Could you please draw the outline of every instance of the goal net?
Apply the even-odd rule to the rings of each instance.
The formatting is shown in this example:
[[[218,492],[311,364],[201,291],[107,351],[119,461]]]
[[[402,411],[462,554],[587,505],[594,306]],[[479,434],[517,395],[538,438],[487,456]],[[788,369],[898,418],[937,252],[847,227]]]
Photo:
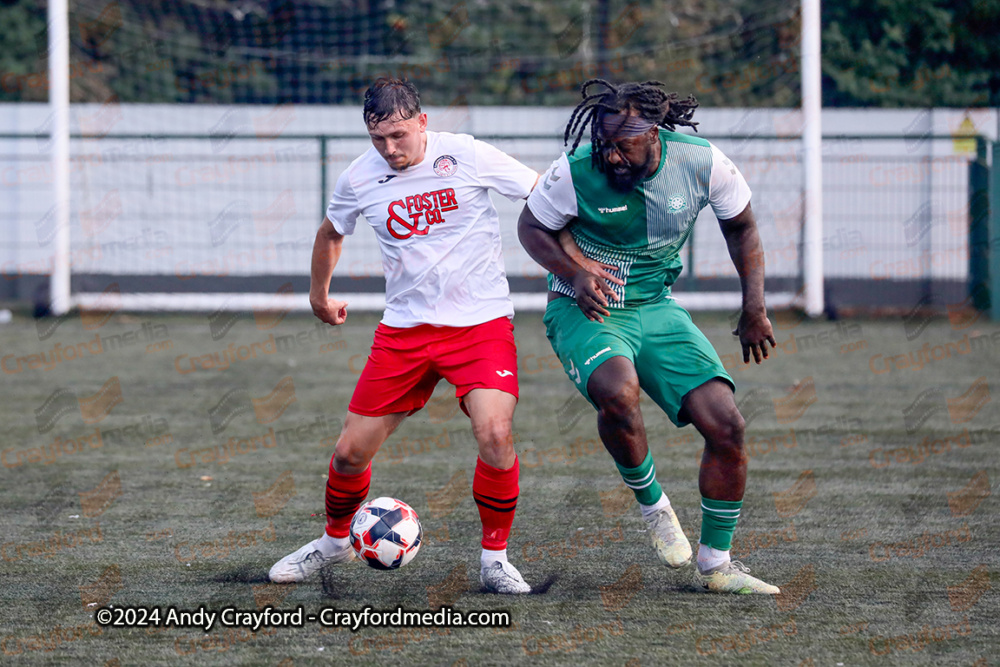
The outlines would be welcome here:
[[[732,158],[750,183],[766,252],[769,305],[790,306],[802,289],[802,176],[799,103],[798,12],[787,4],[766,1],[750,12],[690,10],[659,2],[567,2],[555,7],[462,2],[350,3],[334,0],[304,2],[184,0],[170,3],[133,0],[75,0],[70,3],[71,250],[68,257],[52,251],[53,218],[47,180],[50,118],[44,98],[46,30],[38,32],[34,72],[7,79],[3,89],[17,86],[18,109],[6,111],[4,178],[19,186],[11,216],[18,228],[10,245],[7,273],[47,273],[56,262],[69,264],[73,305],[87,308],[114,307],[139,310],[305,309],[312,241],[339,173],[370,145],[359,113],[363,91],[377,75],[404,76],[419,87],[432,129],[475,134],[542,172],[563,149],[562,133],[583,80],[664,80],[670,90],[699,97],[699,130]],[[685,268],[674,293],[689,308],[738,308],[739,283],[714,217],[706,208],[685,251]],[[368,226],[347,240],[331,289],[358,309],[384,306],[382,264],[376,240]],[[544,272],[518,245],[515,226],[522,204],[494,197],[501,218],[506,268],[517,308],[544,308]]]

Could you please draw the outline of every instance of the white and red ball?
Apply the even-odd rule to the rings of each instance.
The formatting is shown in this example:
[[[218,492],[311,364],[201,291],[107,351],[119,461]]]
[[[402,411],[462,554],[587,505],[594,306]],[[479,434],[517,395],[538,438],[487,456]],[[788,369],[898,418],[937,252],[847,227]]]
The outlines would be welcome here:
[[[370,566],[377,569],[396,569],[410,562],[416,554],[421,544],[422,530],[417,514],[410,506],[399,500],[387,497],[382,497],[370,501],[361,506],[352,519],[350,530],[351,544],[358,556]]]

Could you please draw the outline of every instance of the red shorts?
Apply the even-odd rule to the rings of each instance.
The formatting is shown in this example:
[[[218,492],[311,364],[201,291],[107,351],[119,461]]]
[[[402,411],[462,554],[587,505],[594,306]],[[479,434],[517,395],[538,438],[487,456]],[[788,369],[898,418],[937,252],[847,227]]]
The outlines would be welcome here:
[[[401,412],[413,413],[422,408],[431,396],[438,382],[443,378],[456,387],[456,397],[461,399],[472,390],[478,388],[498,389],[518,398],[518,383],[516,351],[512,324],[508,318],[502,317],[479,325],[464,327],[445,327],[422,325],[410,328],[394,328],[380,323],[376,329],[370,354],[354,392],[349,407],[350,412],[366,416],[380,416]]]

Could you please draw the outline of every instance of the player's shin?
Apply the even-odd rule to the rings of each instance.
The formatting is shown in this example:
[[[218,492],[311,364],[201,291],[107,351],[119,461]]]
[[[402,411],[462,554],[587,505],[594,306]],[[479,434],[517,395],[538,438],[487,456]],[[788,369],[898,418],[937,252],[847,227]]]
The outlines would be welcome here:
[[[670,504],[659,483],[656,478],[656,469],[651,453],[647,452],[646,457],[640,465],[633,468],[629,468],[616,463],[618,469],[625,484],[631,489],[640,505],[644,518],[666,507]]]
[[[369,490],[371,475],[371,464],[361,473],[350,475],[340,473],[335,470],[331,459],[325,499],[327,522],[325,534],[321,541],[323,546],[341,548],[347,544],[351,519],[366,498]]]
[[[730,560],[729,553],[733,536],[739,517],[743,501],[723,501],[702,497],[702,507],[703,517],[699,550],[697,558],[699,570],[704,572],[717,567]]]
[[[482,545],[483,549],[482,562],[484,566],[496,561],[506,561],[506,548],[514,517],[519,493],[519,463],[516,457],[513,466],[507,469],[499,469],[487,464],[480,459],[477,460],[473,483],[473,494],[481,519],[483,531]]]

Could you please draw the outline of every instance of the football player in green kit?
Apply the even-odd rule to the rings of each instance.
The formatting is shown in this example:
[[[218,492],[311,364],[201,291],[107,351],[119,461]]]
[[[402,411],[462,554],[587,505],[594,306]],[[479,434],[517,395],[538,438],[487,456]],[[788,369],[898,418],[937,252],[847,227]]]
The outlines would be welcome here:
[[[582,85],[582,101],[567,124],[565,140],[575,137],[572,148],[553,163],[531,195],[519,221],[519,237],[527,252],[549,271],[549,300],[544,319],[546,334],[573,384],[598,411],[598,430],[623,479],[636,495],[660,559],[672,568],[689,564],[693,551],[657,478],[639,407],[639,389],[643,389],[678,427],[692,423],[706,440],[698,479],[703,517],[695,578],[697,587],[714,592],[778,594],[780,589],[750,575],[747,567],[729,557],[732,536],[741,511],[748,460],[744,448],[744,421],[734,401],[734,385],[713,347],[671,295],[671,286],[683,268],[679,252],[691,233],[698,214],[707,204],[713,208],[741,281],[743,304],[737,330],[745,361],[761,362],[776,344],[764,303],[764,255],[750,203],[751,191],[736,166],[708,141],[675,132],[676,125],[689,126],[697,101],[662,92],[660,82],[614,84],[596,79]],[[589,127],[592,144],[576,150]],[[566,229],[582,254],[559,235]]]

